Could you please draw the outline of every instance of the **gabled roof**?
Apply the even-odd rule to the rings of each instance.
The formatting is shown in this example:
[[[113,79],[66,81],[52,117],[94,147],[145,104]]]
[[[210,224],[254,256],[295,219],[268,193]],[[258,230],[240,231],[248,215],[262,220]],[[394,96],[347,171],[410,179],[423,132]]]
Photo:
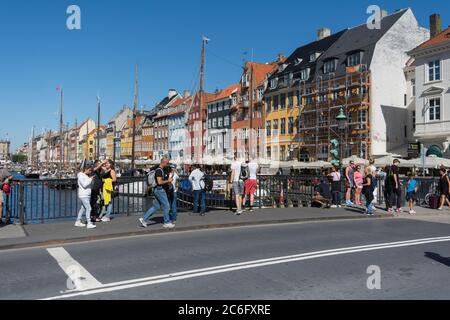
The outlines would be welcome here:
[[[247,70],[251,70],[249,69],[253,68],[253,80],[256,86],[261,86],[264,82],[266,78],[269,74],[273,73],[279,65],[285,63],[285,58],[280,61],[277,61],[267,64],[252,62],[247,62],[245,68]]]
[[[213,99],[208,102],[213,102],[218,101],[229,98],[233,93],[238,91],[240,87],[240,84],[238,83],[236,84],[234,84],[221,91],[217,93]]]
[[[336,77],[343,76],[346,74],[346,66],[347,55],[352,52],[358,51],[362,51],[363,53],[361,64],[366,65],[368,70],[370,68],[376,46],[381,39],[409,9],[403,9],[385,17],[381,21],[381,29],[369,29],[366,24],[351,28],[345,31],[339,38],[327,51],[320,59],[317,66],[316,77],[324,75],[322,69],[324,63],[327,59],[334,58],[339,59],[337,68],[335,73]],[[321,74],[317,71],[322,71]]]
[[[413,51],[421,49],[425,49],[443,44],[447,43],[450,44],[450,27],[449,27],[440,33],[435,37],[423,43],[411,51]]]

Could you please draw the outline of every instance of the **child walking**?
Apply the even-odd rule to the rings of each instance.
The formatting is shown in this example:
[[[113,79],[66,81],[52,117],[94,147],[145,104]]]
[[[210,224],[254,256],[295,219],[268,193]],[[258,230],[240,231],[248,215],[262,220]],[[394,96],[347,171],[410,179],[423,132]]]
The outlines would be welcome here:
[[[78,196],[81,202],[81,207],[74,227],[87,227],[87,229],[92,229],[96,228],[96,225],[92,223],[90,215],[91,215],[91,204],[90,206],[91,191],[93,178],[90,177],[91,171],[91,167],[86,163],[82,166],[82,171],[78,175]],[[87,225],[82,222],[83,213],[86,217]]]
[[[416,195],[418,187],[417,180],[414,179],[414,175],[410,172],[408,175],[407,189],[406,200],[408,201],[409,207],[409,214],[415,214],[414,208],[416,200]]]

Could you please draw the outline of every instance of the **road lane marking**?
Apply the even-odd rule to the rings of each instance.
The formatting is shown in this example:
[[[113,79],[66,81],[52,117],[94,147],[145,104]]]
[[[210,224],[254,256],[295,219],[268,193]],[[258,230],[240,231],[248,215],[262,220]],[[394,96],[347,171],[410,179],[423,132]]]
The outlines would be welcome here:
[[[69,277],[67,286],[70,291],[82,291],[94,289],[103,287],[103,285],[79,263],[73,258],[70,255],[64,248],[60,247],[56,248],[48,248],[47,250],[50,255],[56,260],[58,264],[67,275]]]
[[[99,287],[84,291],[65,294],[58,296],[47,298],[42,300],[55,300],[69,298],[73,298],[79,296],[86,296],[103,293],[118,291],[157,284],[170,282],[229,272],[257,268],[261,267],[321,258],[340,255],[373,251],[387,249],[415,246],[434,243],[450,242],[450,237],[439,237],[396,242],[369,245],[327,250],[319,251],[294,255],[263,259],[238,263],[206,268],[198,269],[175,273],[118,282],[103,285]]]

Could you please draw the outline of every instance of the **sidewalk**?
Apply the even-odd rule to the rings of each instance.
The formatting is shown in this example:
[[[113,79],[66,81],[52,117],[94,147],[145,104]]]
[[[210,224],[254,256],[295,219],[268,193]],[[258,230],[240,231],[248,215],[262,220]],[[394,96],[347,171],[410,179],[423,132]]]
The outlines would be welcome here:
[[[162,215],[157,215],[151,220],[148,229],[140,227],[137,216],[125,217],[119,217],[108,223],[98,223],[96,230],[88,230],[84,228],[74,228],[74,221],[22,226],[8,226],[0,228],[0,250],[17,249],[30,247],[60,245],[68,243],[107,239],[150,234],[169,233],[184,231],[232,227],[300,222],[308,222],[334,220],[389,218],[385,211],[379,210],[375,217],[369,217],[357,208],[328,209],[302,208],[280,208],[276,209],[265,209],[257,210],[253,213],[248,213],[238,216],[229,211],[216,211],[210,212],[204,217],[192,216],[187,213],[180,213],[176,228],[172,230],[163,230],[162,225]],[[434,210],[421,209],[415,217],[440,215]],[[403,215],[408,218],[408,214]]]

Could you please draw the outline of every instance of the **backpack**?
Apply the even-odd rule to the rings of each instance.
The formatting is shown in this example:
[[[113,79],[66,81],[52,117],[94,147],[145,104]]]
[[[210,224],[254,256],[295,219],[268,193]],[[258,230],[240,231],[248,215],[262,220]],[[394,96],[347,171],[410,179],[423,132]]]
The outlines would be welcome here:
[[[249,169],[247,165],[242,165],[241,168],[240,177],[239,179],[244,181],[249,179],[250,173],[249,174]]]
[[[205,175],[204,175],[202,179],[203,182],[202,189],[208,192],[211,192],[213,189],[214,184],[212,179],[209,176]]]
[[[156,175],[156,171],[160,169],[161,168],[157,168],[149,172],[147,179],[147,182],[149,187],[153,188],[157,187],[157,183],[155,175]]]

